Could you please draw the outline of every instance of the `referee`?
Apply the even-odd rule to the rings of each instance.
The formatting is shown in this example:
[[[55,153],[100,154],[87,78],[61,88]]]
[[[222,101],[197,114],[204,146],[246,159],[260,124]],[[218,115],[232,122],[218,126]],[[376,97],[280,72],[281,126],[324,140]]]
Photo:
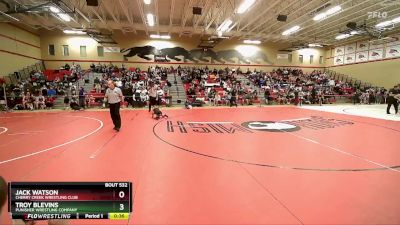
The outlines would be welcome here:
[[[149,111],[148,109],[149,113],[151,111],[151,107],[157,104],[157,90],[158,86],[153,83],[155,82],[151,81],[149,83],[149,91],[148,89],[149,97],[150,97],[149,100]]]
[[[108,89],[106,90],[105,97],[104,101],[108,102],[110,110],[110,114],[114,125],[114,130],[119,131],[121,127],[120,107],[120,103],[122,101],[123,103],[123,97],[121,89],[115,86],[115,84],[112,80],[108,80]]]
[[[391,106],[393,105],[395,109],[395,114],[399,113],[398,112],[398,109],[399,105],[398,101],[400,101],[399,97],[400,91],[400,85],[396,85],[398,86],[394,86],[394,88],[390,89],[388,94],[387,101],[387,114],[391,114],[390,111]]]

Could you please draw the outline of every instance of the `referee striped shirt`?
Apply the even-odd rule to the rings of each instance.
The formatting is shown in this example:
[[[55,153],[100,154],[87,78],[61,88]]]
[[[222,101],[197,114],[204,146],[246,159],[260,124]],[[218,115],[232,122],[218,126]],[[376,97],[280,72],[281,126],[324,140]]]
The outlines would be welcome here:
[[[113,89],[108,88],[106,91],[105,96],[107,99],[109,104],[113,104],[118,103],[121,101],[122,93],[121,89],[117,87],[113,87],[115,88]]]

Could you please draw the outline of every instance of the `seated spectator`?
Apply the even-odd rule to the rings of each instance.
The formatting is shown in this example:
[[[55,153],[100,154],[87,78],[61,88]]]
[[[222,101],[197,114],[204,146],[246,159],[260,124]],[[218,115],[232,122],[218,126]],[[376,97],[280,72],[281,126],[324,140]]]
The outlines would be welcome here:
[[[43,93],[39,92],[39,95],[34,98],[35,99],[34,102],[35,109],[42,109],[46,108],[45,101],[45,97],[41,94]]]
[[[34,109],[33,104],[34,101],[32,96],[30,92],[28,91],[23,97],[23,105],[24,109],[31,110],[33,110]]]
[[[55,99],[54,97],[47,96],[49,97],[46,97],[45,102],[46,109],[52,109],[54,107],[54,103]]]
[[[43,96],[47,96],[48,95],[48,91],[46,86],[44,86],[41,88],[41,92]]]
[[[81,108],[79,104],[78,103],[77,97],[73,97],[70,102],[70,108],[77,111],[77,110],[81,110]]]

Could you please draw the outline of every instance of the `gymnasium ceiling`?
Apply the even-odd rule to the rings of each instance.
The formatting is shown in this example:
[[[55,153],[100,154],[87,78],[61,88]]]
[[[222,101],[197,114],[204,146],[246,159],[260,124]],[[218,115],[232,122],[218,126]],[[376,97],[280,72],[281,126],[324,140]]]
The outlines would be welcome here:
[[[346,23],[355,22],[359,25],[366,23],[366,27],[373,27],[380,22],[400,17],[400,0],[257,0],[248,10],[241,14],[236,13],[237,9],[245,0],[151,0],[151,4],[145,4],[143,0],[99,0],[99,6],[87,6],[86,0],[61,0],[67,7],[61,4],[61,8],[65,10],[72,9],[71,14],[72,20],[68,22],[62,21],[48,11],[39,9],[33,12],[21,13],[8,13],[21,21],[18,22],[4,15],[0,15],[0,21],[18,23],[23,23],[35,29],[57,30],[89,28],[107,33],[119,30],[125,33],[168,34],[176,36],[189,36],[197,34],[205,36],[217,36],[217,28],[227,19],[233,20],[233,26],[229,32],[224,32],[222,36],[241,39],[247,39],[276,42],[305,43],[320,43],[328,45],[334,45],[358,39],[365,39],[365,36],[354,36],[341,41],[334,38],[342,31],[347,30]],[[18,10],[25,9],[51,1],[49,0],[0,0],[0,11],[5,12],[18,8]],[[341,6],[341,11],[321,21],[314,21],[313,17],[319,12],[323,12],[337,5]],[[299,32],[283,37],[282,32],[296,25],[300,27]],[[383,33],[399,33],[399,22]],[[151,12],[155,17],[154,26],[149,26],[146,15]],[[193,15],[192,7],[202,7],[202,15]],[[287,15],[287,22],[282,22],[277,21],[277,14]],[[377,12],[374,18],[369,18],[369,12]],[[51,0],[55,3],[60,0]],[[386,15],[386,18],[378,18]]]

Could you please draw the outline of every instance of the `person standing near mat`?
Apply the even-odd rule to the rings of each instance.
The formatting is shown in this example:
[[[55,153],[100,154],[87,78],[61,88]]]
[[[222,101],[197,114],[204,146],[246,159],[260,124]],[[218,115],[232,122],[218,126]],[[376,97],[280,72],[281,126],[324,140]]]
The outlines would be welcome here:
[[[398,112],[399,103],[398,103],[400,100],[400,85],[398,85],[391,89],[389,91],[387,101],[388,106],[387,107],[387,114],[391,114],[390,111],[391,106],[393,105],[395,109],[395,114],[399,113]]]
[[[115,83],[111,80],[109,80],[108,83],[108,88],[106,91],[104,100],[109,104],[110,112],[111,117],[114,125],[114,130],[119,131],[121,127],[120,107],[120,103],[123,102],[123,98],[122,92],[120,88],[116,87]]]
[[[7,199],[7,189],[8,187],[6,182],[3,177],[0,176],[0,216],[2,211],[3,206],[5,203]]]
[[[153,81],[150,81],[149,84],[149,88],[148,92],[149,96],[149,111],[148,109],[149,113],[151,111],[151,107],[152,105],[156,105],[157,101],[157,87],[158,89],[157,85],[155,85]]]

